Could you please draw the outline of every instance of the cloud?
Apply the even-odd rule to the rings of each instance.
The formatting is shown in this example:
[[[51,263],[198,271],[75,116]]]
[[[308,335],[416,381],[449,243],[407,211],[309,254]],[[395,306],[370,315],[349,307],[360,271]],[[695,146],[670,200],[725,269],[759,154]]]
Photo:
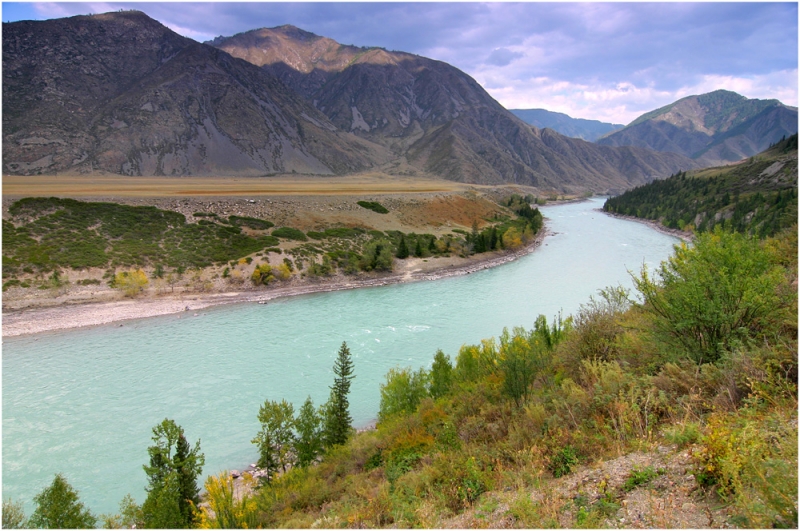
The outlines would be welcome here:
[[[683,96],[727,88],[751,97],[774,98],[797,106],[798,28],[798,3],[719,2],[604,3],[530,2],[449,3],[236,2],[165,3],[155,2],[92,3],[32,3],[41,19],[131,8],[139,9],[183,35],[200,41],[264,27],[291,24],[342,43],[400,50],[445,61],[471,75],[505,106],[523,108],[542,107],[580,117],[622,123]]]
[[[507,48],[495,48],[489,55],[486,61],[488,63],[497,66],[506,66],[516,59],[524,56],[523,52],[514,52]]]

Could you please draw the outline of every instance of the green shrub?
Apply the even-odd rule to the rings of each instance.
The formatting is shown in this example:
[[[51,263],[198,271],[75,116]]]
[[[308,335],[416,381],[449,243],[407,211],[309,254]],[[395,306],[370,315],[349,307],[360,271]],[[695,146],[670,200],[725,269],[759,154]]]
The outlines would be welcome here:
[[[307,236],[303,232],[298,229],[293,228],[289,227],[282,227],[272,231],[272,236],[287,239],[299,241],[307,241]]]
[[[373,211],[382,214],[386,214],[390,211],[378,202],[358,201],[357,204],[362,207]]]
[[[656,471],[652,466],[648,466],[643,469],[634,468],[626,479],[622,487],[624,491],[629,492],[640,486],[648,483],[659,475],[663,473],[663,470]]]
[[[275,226],[273,222],[256,218],[232,215],[227,219],[232,225],[239,226],[245,226],[255,230],[266,230]]]
[[[573,466],[578,464],[579,460],[575,449],[571,445],[567,445],[556,452],[549,460],[548,467],[554,477],[558,478],[568,474],[571,472]]]

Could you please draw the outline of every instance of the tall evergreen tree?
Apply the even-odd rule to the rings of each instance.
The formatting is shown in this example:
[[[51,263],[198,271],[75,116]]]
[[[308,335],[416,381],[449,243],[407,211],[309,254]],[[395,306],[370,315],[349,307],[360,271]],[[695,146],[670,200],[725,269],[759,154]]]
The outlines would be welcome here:
[[[148,477],[148,496],[142,507],[146,527],[153,528],[173,527],[186,528],[193,526],[194,508],[199,504],[199,489],[197,485],[197,477],[201,474],[205,456],[200,451],[199,440],[192,449],[184,435],[183,429],[172,420],[166,418],[162,423],[153,428],[153,440],[155,444],[149,447],[150,464],[143,467]]]
[[[329,400],[325,407],[325,443],[327,448],[342,444],[347,440],[351,430],[352,419],[349,413],[349,402],[348,397],[351,381],[354,377],[353,372],[353,365],[350,352],[345,342],[343,342],[338,352],[337,358],[334,363],[333,370],[335,376]]]
[[[409,251],[404,235],[401,234],[400,243],[399,241],[396,257],[399,259],[406,259],[409,255]]]

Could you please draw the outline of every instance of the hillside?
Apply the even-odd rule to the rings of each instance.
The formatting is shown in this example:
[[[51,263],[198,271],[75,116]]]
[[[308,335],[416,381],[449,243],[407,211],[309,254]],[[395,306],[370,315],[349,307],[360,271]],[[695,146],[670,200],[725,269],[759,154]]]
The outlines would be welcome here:
[[[642,115],[624,128],[609,134],[598,140],[598,144],[613,146],[640,146],[664,152],[678,153],[697,161],[702,166],[719,165],[740,160],[757,154],[782,138],[797,133],[797,109],[783,104],[777,100],[748,99],[736,93],[724,90],[718,90],[707,94],[686,97],[671,104]]]
[[[215,46],[237,57],[250,61],[279,78],[322,112],[339,128],[388,147],[399,159],[386,169],[392,172],[423,172],[462,182],[526,184],[546,189],[607,191],[624,189],[670,173],[677,169],[695,167],[694,163],[680,156],[660,154],[641,149],[612,150],[530,127],[501,106],[469,76],[448,64],[407,53],[342,45],[291,26],[264,28],[213,41]]]
[[[766,237],[796,225],[798,213],[798,176],[797,133],[777,143],[758,155],[740,164],[677,174],[667,179],[647,184],[608,200],[604,207],[604,211],[658,221],[667,227],[700,232],[711,230],[715,227]]]
[[[527,123],[538,128],[550,128],[565,136],[582,139],[593,143],[600,137],[625,127],[621,124],[613,124],[592,120],[573,118],[566,114],[539,109],[510,109],[510,112]]]
[[[275,79],[246,62],[180,36],[141,13],[133,11],[46,21],[27,21],[3,24],[3,172],[17,174],[87,173],[96,171],[124,175],[261,175],[279,173],[343,174],[358,171],[389,160],[385,149],[338,130],[327,118]]]

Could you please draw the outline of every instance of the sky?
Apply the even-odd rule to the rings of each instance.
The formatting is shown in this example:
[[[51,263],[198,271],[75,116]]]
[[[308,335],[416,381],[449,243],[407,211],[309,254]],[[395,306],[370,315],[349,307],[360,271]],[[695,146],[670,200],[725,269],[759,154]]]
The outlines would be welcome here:
[[[138,9],[180,34],[202,42],[220,35],[228,36],[253,29],[290,24],[341,43],[408,52],[444,61],[468,73],[507,109],[543,108],[581,118],[626,124],[645,113],[690,95],[726,88],[749,98],[777,99],[790,106],[798,106],[798,2],[611,3],[469,2],[420,3],[334,2],[96,2],[2,2],[2,21],[37,20],[129,9]]]

